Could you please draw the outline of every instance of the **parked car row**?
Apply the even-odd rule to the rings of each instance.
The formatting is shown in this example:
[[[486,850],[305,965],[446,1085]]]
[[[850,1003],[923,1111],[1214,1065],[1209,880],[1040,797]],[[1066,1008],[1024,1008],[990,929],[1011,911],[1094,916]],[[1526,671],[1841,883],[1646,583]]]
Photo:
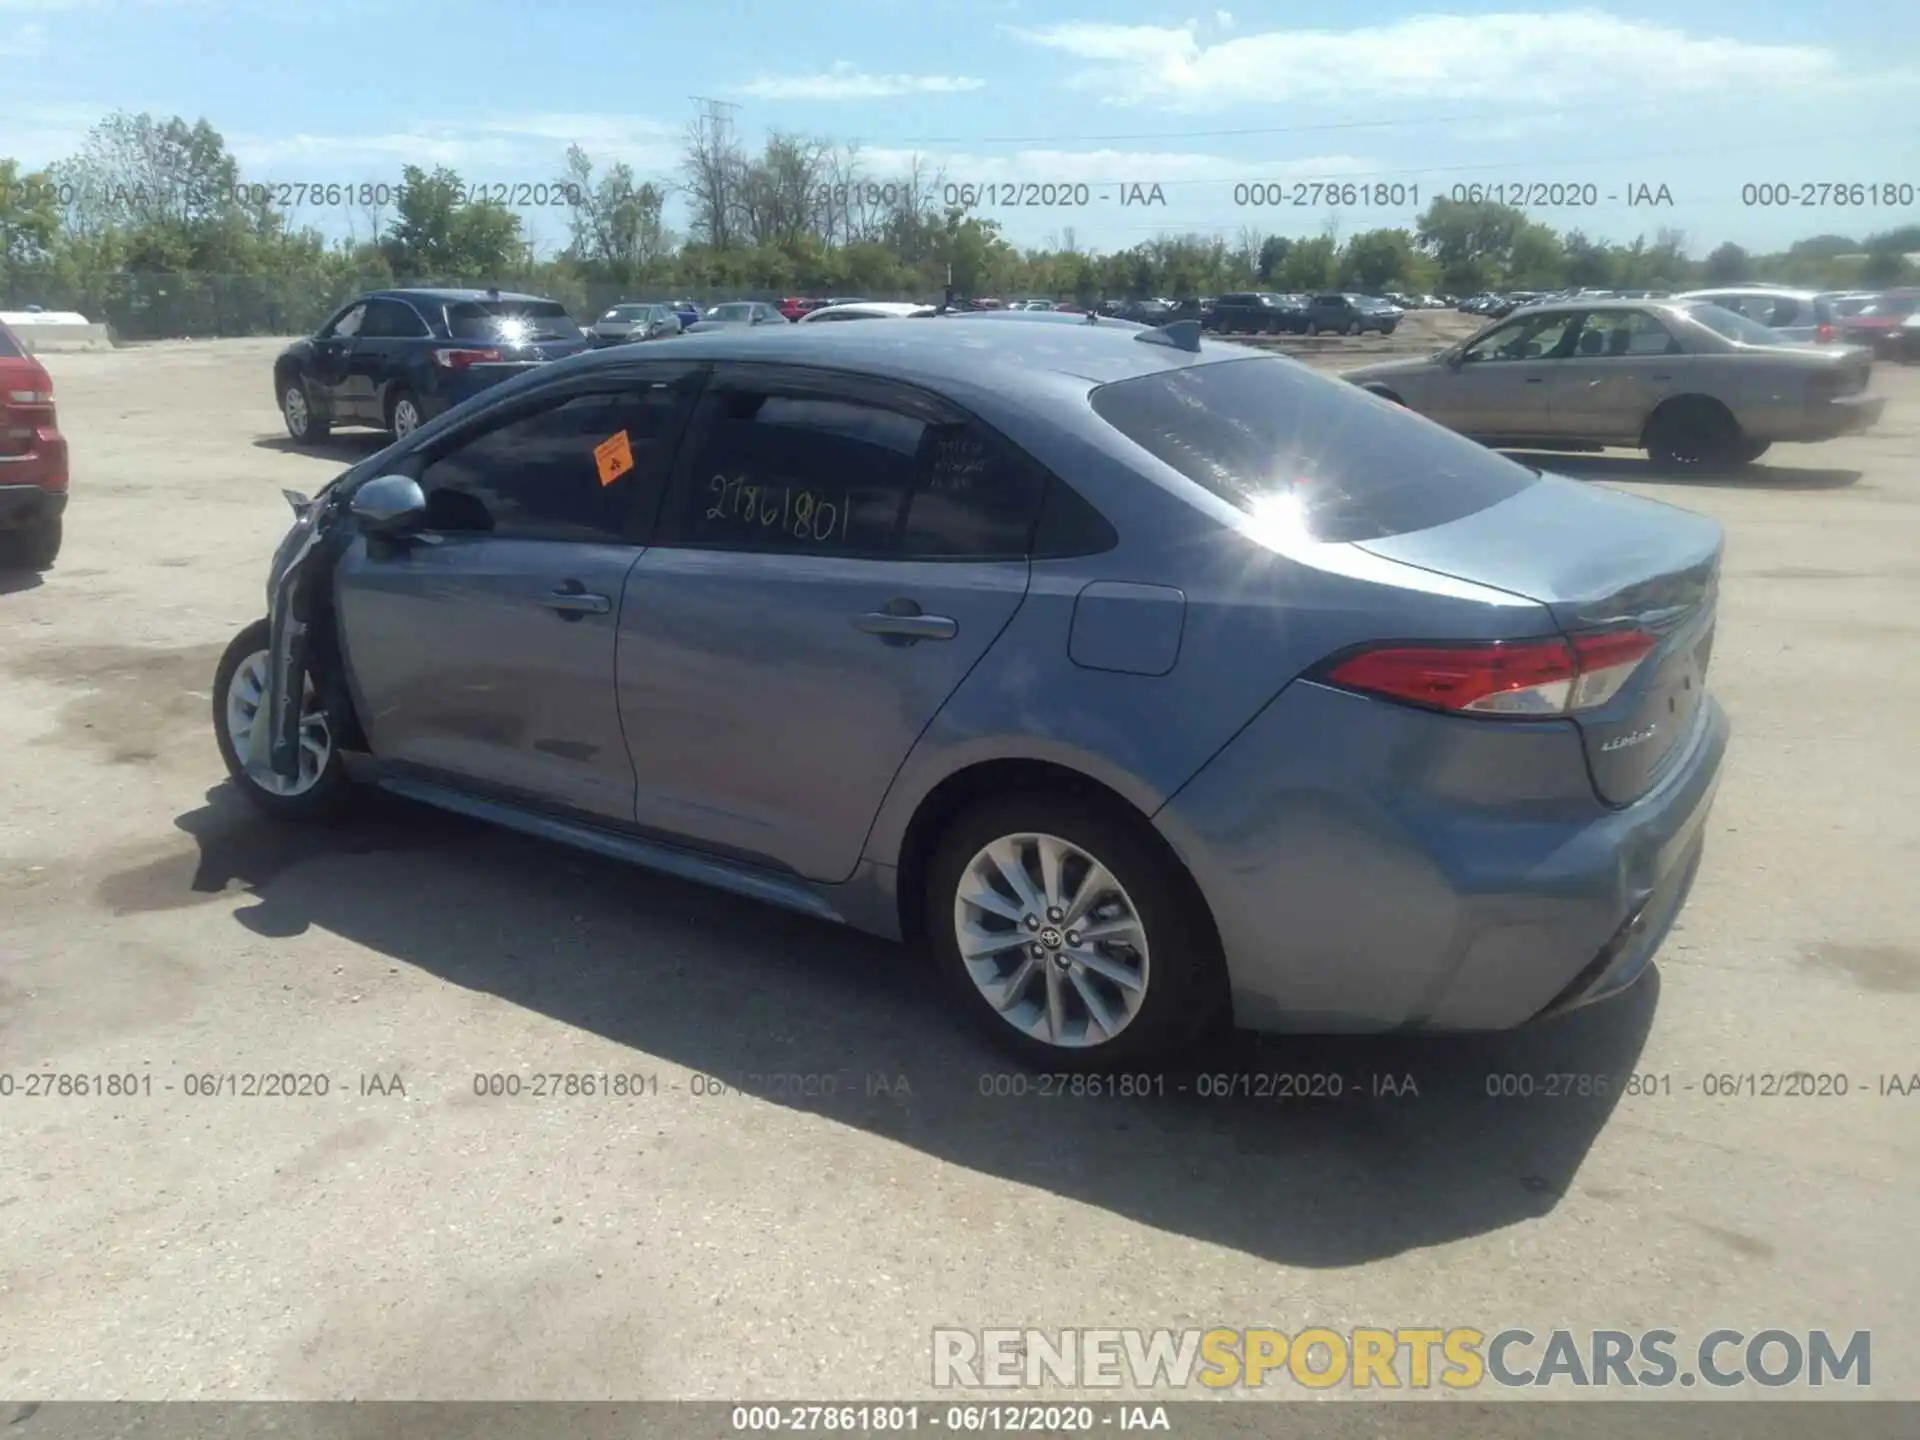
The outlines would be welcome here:
[[[1200,318],[1205,328],[1221,334],[1312,335],[1332,333],[1356,336],[1369,331],[1391,335],[1406,311],[1386,298],[1343,292],[1311,295],[1270,292],[1233,292],[1200,302]]]

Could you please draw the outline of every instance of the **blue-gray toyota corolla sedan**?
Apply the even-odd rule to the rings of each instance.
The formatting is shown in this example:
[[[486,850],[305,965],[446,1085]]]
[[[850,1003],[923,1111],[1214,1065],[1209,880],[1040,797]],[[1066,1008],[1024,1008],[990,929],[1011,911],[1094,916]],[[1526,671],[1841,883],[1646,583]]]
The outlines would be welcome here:
[[[1506,1028],[1620,991],[1641,973],[1687,898],[1729,731],[1706,687],[1723,533],[1699,515],[1530,470],[1341,381],[1174,326],[995,324],[938,316],[899,322],[689,336],[561,360],[453,409],[306,498],[269,574],[268,615],[234,638],[215,677],[214,722],[228,770],[256,805],[289,820],[333,815],[365,784],[916,944],[950,983],[955,1004],[1026,1060],[1053,1068],[1124,1065],[1177,1051],[1216,1018],[1267,1031]]]

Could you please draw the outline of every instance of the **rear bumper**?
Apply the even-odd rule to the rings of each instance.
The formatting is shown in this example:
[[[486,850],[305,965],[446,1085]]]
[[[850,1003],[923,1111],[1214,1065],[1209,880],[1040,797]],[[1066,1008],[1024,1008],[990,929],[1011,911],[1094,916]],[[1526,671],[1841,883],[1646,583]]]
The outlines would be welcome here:
[[[1832,399],[1812,416],[1807,435],[1808,439],[1825,439],[1862,432],[1878,423],[1885,409],[1886,398],[1878,395],[1862,394]]]
[[[1499,1030],[1606,996],[1633,983],[1656,952],[1688,897],[1729,736],[1728,719],[1710,697],[1655,790],[1623,809],[1608,809],[1594,797],[1579,737],[1568,722],[1497,726],[1410,711],[1300,681],[1290,688],[1163,808],[1154,823],[1188,865],[1210,907],[1223,944],[1238,1024],[1279,1031]]]
[[[13,483],[4,470],[0,470],[0,530],[31,529],[58,519],[63,516],[69,496],[65,490],[50,490],[34,484]]]

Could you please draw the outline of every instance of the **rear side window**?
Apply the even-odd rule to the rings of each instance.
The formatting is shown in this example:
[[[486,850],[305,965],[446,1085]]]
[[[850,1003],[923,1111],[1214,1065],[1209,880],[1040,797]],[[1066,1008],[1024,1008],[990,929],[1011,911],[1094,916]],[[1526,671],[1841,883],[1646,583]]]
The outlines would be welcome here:
[[[1181,475],[1250,514],[1283,505],[1309,538],[1324,542],[1369,540],[1446,524],[1504,501],[1537,483],[1535,472],[1398,407],[1388,406],[1347,382],[1328,379],[1282,358],[1264,356],[1167,370],[1101,386],[1092,392],[1092,405],[1102,419]]]
[[[875,404],[819,396],[737,391],[712,396],[678,531],[693,546],[798,553],[953,559],[1013,558],[1028,554],[1045,484],[1044,471],[972,423],[938,424]]]
[[[24,358],[24,352],[17,342],[14,336],[4,326],[0,326],[0,358]]]
[[[581,332],[563,306],[551,301],[456,301],[446,307],[450,336],[456,340],[474,342],[508,342],[578,339]]]

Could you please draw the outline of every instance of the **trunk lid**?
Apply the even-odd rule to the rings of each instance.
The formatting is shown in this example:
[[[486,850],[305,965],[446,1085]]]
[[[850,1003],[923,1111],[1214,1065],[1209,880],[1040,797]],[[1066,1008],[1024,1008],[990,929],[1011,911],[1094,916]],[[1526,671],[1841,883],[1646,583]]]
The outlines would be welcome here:
[[[1445,525],[1359,543],[1359,548],[1388,559],[1521,595],[1544,605],[1564,634],[1631,625],[1653,636],[1657,644],[1618,694],[1600,708],[1576,715],[1597,794],[1612,806],[1631,803],[1658,782],[1702,704],[1714,633],[1724,534],[1717,522],[1683,509],[1549,475],[1513,498]]]

